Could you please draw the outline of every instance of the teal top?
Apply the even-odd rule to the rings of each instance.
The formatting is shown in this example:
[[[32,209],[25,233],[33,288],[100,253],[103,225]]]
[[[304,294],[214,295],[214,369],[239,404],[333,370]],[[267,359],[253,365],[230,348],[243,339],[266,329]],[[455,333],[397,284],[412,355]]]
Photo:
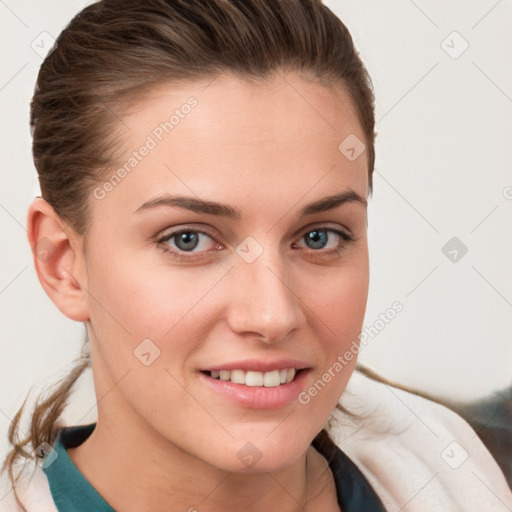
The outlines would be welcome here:
[[[43,470],[47,476],[52,497],[59,512],[116,512],[90,483],[74,464],[67,453],[67,449],[78,446],[86,440],[95,428],[96,422],[92,424],[60,428],[52,450],[46,453],[42,465]],[[335,481],[338,500],[343,512],[387,512],[367,480],[354,463],[331,440],[323,431],[314,439],[312,444],[318,452],[322,454],[328,462]]]
[[[67,448],[76,447],[86,440],[97,425],[93,423],[88,425],[62,428],[58,433],[53,446],[55,453],[53,451],[46,455],[42,465],[43,470],[47,476],[52,497],[59,512],[116,512],[96,490],[74,464],[67,452]]]

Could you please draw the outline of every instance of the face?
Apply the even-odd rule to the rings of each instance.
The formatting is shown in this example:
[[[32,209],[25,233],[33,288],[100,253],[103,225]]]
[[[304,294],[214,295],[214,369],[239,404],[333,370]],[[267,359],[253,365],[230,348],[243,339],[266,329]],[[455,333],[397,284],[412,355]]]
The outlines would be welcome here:
[[[290,72],[256,86],[225,75],[209,82],[161,86],[129,113],[116,112],[123,120],[120,136],[124,144],[119,160],[90,196],[92,214],[83,263],[90,319],[87,323],[92,350],[93,369],[98,402],[98,421],[117,425],[143,443],[157,440],[211,465],[231,471],[270,471],[287,466],[303,454],[334,408],[354,368],[355,360],[339,362],[361,331],[368,291],[368,255],[366,229],[367,164],[365,151],[359,157],[338,148],[343,141],[365,140],[347,93],[339,87],[328,87]],[[246,463],[245,455],[260,459],[255,467]]]

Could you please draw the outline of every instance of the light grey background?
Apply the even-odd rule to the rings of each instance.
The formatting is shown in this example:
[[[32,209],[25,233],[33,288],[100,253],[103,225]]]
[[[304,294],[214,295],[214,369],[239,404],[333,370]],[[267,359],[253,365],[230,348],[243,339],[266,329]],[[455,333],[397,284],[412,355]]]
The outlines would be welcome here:
[[[372,76],[377,98],[377,157],[369,224],[371,260],[371,287],[365,326],[378,330],[361,352],[361,360],[390,379],[444,396],[463,399],[476,398],[512,383],[512,168],[512,2],[503,0],[333,0],[326,2],[347,24]],[[1,0],[0,5],[1,54],[0,99],[2,107],[0,148],[1,162],[0,217],[2,247],[0,271],[0,456],[6,448],[5,435],[10,421],[31,386],[36,392],[65,375],[80,350],[84,327],[65,318],[44,294],[33,268],[25,230],[27,205],[38,192],[36,173],[31,159],[28,109],[39,65],[50,34],[54,38],[85,3],[77,0],[31,1]],[[72,423],[95,421],[95,403],[90,373],[81,382],[65,419]],[[457,237],[469,250],[454,263],[441,250],[453,236]],[[376,320],[398,300],[404,309],[383,327]]]

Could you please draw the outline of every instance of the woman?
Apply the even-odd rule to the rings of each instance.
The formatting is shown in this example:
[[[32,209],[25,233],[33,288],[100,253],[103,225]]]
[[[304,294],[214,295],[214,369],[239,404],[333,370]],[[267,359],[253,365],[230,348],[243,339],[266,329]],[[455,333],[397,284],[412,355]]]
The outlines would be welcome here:
[[[91,5],[72,20],[41,67],[32,104],[33,152],[43,194],[29,206],[28,229],[37,274],[45,291],[63,314],[87,326],[85,354],[67,380],[34,411],[30,437],[16,442],[17,415],[9,433],[14,447],[4,466],[10,477],[17,458],[43,459],[40,467],[32,463],[22,479],[1,503],[8,510],[138,510],[283,510],[363,511],[396,510],[508,510],[512,499],[500,469],[463,419],[438,404],[354,372],[368,291],[367,199],[371,193],[374,158],[374,108],[370,80],[343,23],[318,1],[110,0]],[[98,407],[97,423],[65,428],[58,422],[74,381],[91,365]]]

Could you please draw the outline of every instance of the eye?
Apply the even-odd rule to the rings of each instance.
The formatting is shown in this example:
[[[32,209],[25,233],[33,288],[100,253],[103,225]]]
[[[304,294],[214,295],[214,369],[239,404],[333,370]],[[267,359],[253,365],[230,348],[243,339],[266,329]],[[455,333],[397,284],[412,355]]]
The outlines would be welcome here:
[[[349,234],[332,228],[315,228],[317,229],[310,230],[303,235],[300,241],[304,241],[306,247],[315,250],[330,249],[334,251],[343,247],[346,242],[354,240]]]
[[[163,247],[167,251],[177,255],[185,253],[195,253],[204,252],[213,249],[218,248],[219,244],[208,234],[201,231],[189,229],[180,229],[179,231],[175,231],[167,234],[158,241]]]

